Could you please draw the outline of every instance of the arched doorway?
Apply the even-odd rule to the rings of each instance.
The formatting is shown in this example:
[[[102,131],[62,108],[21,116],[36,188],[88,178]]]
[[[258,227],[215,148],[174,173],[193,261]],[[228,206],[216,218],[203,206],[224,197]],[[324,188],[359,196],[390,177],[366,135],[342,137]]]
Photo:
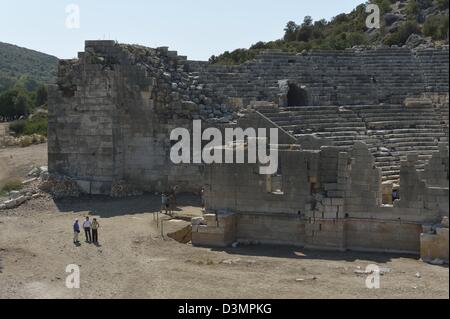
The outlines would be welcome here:
[[[289,88],[287,96],[287,106],[289,107],[302,106],[307,106],[308,104],[308,95],[306,90],[302,88],[295,84],[289,84]]]

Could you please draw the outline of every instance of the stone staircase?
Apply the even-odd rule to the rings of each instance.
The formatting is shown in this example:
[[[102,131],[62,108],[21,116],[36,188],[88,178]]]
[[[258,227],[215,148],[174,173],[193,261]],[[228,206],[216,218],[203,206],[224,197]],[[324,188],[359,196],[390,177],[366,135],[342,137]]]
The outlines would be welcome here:
[[[448,92],[449,88],[449,63],[448,50],[439,50],[428,49],[417,51],[415,55],[418,62],[419,70],[423,75],[425,82],[427,92]]]
[[[347,149],[351,148],[356,141],[362,141],[366,143],[374,157],[376,166],[382,170],[383,176],[383,181],[399,181],[400,161],[406,158],[407,154],[416,153],[420,156],[416,168],[421,171],[433,154],[438,151],[438,142],[448,142],[448,135],[439,112],[430,105],[422,105],[410,107],[399,105],[362,105],[360,106],[316,106],[281,108],[271,107],[261,108],[257,110],[276,124],[295,136],[312,135],[332,141],[334,145]]]
[[[382,168],[384,180],[399,180],[400,161],[406,158],[408,154],[416,153],[420,156],[416,166],[417,170],[422,170],[433,154],[439,150],[438,145],[439,142],[448,142],[448,137],[445,132],[445,129],[440,118],[440,113],[437,113],[433,107],[424,105],[420,106],[406,107],[401,105],[379,105],[375,106],[352,106],[352,110],[366,123],[367,131],[367,135],[372,141],[376,141],[376,150],[372,152],[375,157],[377,167]]]
[[[264,100],[278,103],[280,92],[279,81],[288,80],[305,87],[309,95],[309,105],[359,105],[385,103],[390,104],[401,104],[406,97],[421,95],[426,92],[435,93],[448,93],[449,66],[448,57],[448,48],[415,51],[405,48],[377,48],[379,49],[358,51],[352,49],[344,50],[311,51],[306,54],[295,54],[273,50],[264,50],[253,60],[239,65],[227,66],[196,62],[189,67],[191,74],[199,78],[199,82],[205,84],[213,95],[220,98],[233,97],[243,98],[245,105],[254,100]]]
[[[333,141],[336,146],[349,147],[353,145],[356,140],[361,140],[365,139],[367,135],[365,123],[355,113],[350,110],[333,106],[308,106],[306,107],[294,107],[278,109],[274,108],[259,109],[257,110],[281,127],[296,137],[312,134],[320,138],[326,138]]]

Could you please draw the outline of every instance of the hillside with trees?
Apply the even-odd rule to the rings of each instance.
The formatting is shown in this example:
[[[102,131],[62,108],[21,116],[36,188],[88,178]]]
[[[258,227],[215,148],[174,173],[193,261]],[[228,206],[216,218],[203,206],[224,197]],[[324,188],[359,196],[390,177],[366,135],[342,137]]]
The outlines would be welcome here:
[[[44,83],[49,83],[54,81],[56,76],[58,60],[56,57],[10,44],[0,42],[0,91],[3,91],[13,87],[16,81],[23,76],[25,76],[37,82]]]
[[[55,57],[35,51],[0,42],[0,121],[6,121],[11,122],[11,129],[18,135],[39,133],[37,134],[46,135],[47,129],[47,117],[46,113],[47,103],[47,91],[46,84],[54,82],[56,78],[58,59]]]
[[[314,21],[310,16],[306,16],[300,24],[294,21],[289,21],[284,30],[284,38],[268,42],[259,42],[253,45],[248,49],[238,49],[232,52],[228,51],[218,56],[212,56],[209,62],[223,64],[240,64],[256,57],[264,49],[280,49],[286,52],[300,53],[306,50],[318,49],[325,50],[342,50],[356,46],[373,46],[382,45],[391,46],[395,45],[416,47],[420,45],[448,44],[449,30],[449,0],[371,0],[358,6],[349,14],[339,14],[329,21],[325,20]],[[366,20],[369,14],[366,10],[366,4],[377,4],[381,10],[380,29],[367,29]]]

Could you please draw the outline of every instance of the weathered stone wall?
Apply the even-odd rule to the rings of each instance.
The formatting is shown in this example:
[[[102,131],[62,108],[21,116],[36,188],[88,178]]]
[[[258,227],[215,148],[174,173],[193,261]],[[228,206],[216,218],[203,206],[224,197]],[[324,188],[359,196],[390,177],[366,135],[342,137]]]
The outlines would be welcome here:
[[[220,247],[227,247],[234,243],[236,239],[236,232],[237,222],[235,214],[222,214],[218,215],[214,214],[207,214],[204,218],[204,223],[199,225],[192,225],[192,241],[197,246]]]
[[[216,164],[205,166],[205,199],[209,209],[227,209],[231,211],[277,213],[300,214],[310,202],[311,187],[309,180],[309,172],[317,173],[319,158],[317,153],[285,150],[279,150],[279,174],[272,176],[263,175],[259,174],[260,164]],[[272,182],[276,179],[280,180],[281,189],[272,188]]]
[[[394,206],[409,214],[413,214],[419,212],[431,212],[435,215],[435,219],[444,216],[448,216],[449,208],[448,166],[441,164],[443,159],[448,158],[448,148],[445,147],[438,153],[433,156],[434,160],[430,161],[431,165],[438,163],[439,165],[429,167],[421,174],[415,169],[414,165],[417,160],[417,155],[410,155],[407,160],[402,162],[400,181],[400,200],[394,202]],[[429,186],[426,179],[431,175],[431,171],[440,172],[441,176],[438,180],[441,186]],[[431,185],[436,182],[436,178],[431,178]]]
[[[437,264],[449,264],[449,232],[448,217],[445,217],[442,223],[437,225],[424,225],[420,240],[421,250],[420,248],[421,255],[421,259],[426,262]]]
[[[277,174],[269,177],[258,173],[258,165],[242,164],[209,165],[205,171],[206,187],[205,192],[206,206],[209,211],[235,213],[236,229],[232,234],[228,233],[228,242],[233,240],[278,244],[288,244],[314,248],[338,250],[357,250],[391,252],[403,252],[419,254],[422,224],[436,222],[443,215],[448,214],[448,187],[428,187],[421,178],[414,165],[414,156],[403,162],[400,178],[402,182],[401,200],[395,202],[395,206],[382,206],[381,187],[381,172],[375,165],[367,145],[358,142],[348,153],[337,147],[324,146],[318,151],[293,150],[280,149],[280,168]],[[226,230],[214,228],[214,232],[225,236]],[[272,179],[278,180],[275,193],[272,188],[274,184]],[[446,157],[442,154],[435,154],[436,158]]]
[[[170,161],[170,133],[173,128],[180,127],[191,128],[195,114],[199,114],[198,105],[190,100],[198,98],[196,91],[185,97],[174,90],[172,80],[185,87],[193,79],[183,78],[186,74],[178,70],[178,57],[163,49],[159,51],[140,48],[131,48],[137,51],[131,53],[128,49],[109,41],[86,42],[86,52],[81,53],[78,60],[64,61],[60,63],[58,84],[49,88],[49,172],[74,177],[86,193],[97,194],[109,194],[112,185],[124,180],[143,190],[166,190],[171,186],[178,185],[186,191],[200,190],[201,186],[201,167],[193,165],[174,166]]]
[[[294,216],[290,214],[271,214],[245,213],[237,215],[237,230],[235,240],[241,242],[257,242],[263,244],[278,244],[304,246],[306,233],[305,230],[305,220],[300,216]]]
[[[193,244],[198,246],[221,247],[229,246],[235,242],[247,244],[261,244],[290,245],[314,249],[322,249],[343,251],[347,250],[373,252],[390,252],[414,254],[418,255],[420,250],[420,236],[423,226],[419,223],[406,222],[391,220],[355,219],[351,218],[337,220],[319,219],[315,222],[308,221],[300,216],[278,213],[243,213],[222,215],[219,213],[214,219],[214,223],[208,222],[201,226],[193,226]]]
[[[345,195],[345,211],[350,214],[373,209],[381,206],[382,202],[381,175],[381,169],[375,167],[375,161],[368,148],[365,144],[358,142],[355,145],[349,155],[351,158],[351,163],[349,167],[350,173],[349,171],[347,182],[347,191]]]
[[[449,155],[448,144],[444,143],[439,143],[439,152],[435,153],[429,161],[427,165],[425,166],[424,171],[420,173],[420,178],[424,180],[428,186],[433,187],[449,187]]]
[[[113,181],[114,165],[113,124],[116,112],[116,106],[113,100],[115,96],[113,70],[103,70],[101,65],[95,64],[83,64],[77,65],[72,68],[72,64],[67,62],[60,64],[59,77],[70,77],[70,82],[65,87],[49,86],[49,138],[48,142],[49,154],[49,171],[76,178],[80,181],[80,187],[87,193],[99,194],[107,193]]]

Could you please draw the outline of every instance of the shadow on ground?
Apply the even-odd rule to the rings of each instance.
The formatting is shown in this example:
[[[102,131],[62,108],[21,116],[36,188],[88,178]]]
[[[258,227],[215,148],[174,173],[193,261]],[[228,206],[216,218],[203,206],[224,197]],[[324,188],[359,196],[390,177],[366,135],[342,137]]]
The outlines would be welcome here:
[[[146,194],[142,196],[117,199],[105,196],[85,196],[78,198],[54,200],[60,212],[69,213],[92,212],[93,215],[103,218],[109,218],[127,215],[134,215],[159,211],[161,207],[161,197],[153,194]],[[177,205],[180,207],[185,207],[189,206],[196,207],[201,207],[201,197],[189,194],[179,194],[177,197]]]
[[[258,245],[260,246],[243,246],[236,248],[214,249],[212,250],[225,252],[231,255],[244,256],[282,258],[289,258],[303,260],[332,260],[353,262],[359,260],[367,262],[367,261],[375,263],[384,263],[389,262],[394,259],[402,258],[417,259],[420,257],[414,255],[402,254],[378,253],[369,253],[346,251],[348,252],[318,251],[310,250],[298,247],[289,246]]]

